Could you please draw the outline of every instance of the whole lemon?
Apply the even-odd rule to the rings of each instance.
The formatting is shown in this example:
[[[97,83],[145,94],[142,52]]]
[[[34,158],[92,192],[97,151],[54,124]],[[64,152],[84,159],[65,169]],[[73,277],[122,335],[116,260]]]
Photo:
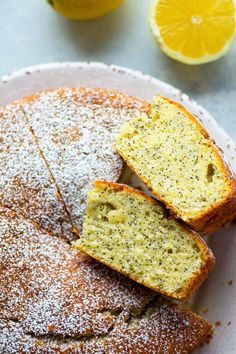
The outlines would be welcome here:
[[[66,17],[73,19],[82,20],[87,20],[96,18],[104,15],[112,11],[122,4],[124,0],[48,0],[48,3],[53,7],[55,11]]]

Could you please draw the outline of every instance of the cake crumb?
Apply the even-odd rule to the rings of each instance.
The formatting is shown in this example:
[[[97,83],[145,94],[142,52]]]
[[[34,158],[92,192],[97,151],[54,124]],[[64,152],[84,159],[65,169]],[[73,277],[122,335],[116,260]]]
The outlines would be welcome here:
[[[207,344],[211,344],[210,343],[214,335],[214,333],[211,333],[207,335],[205,343]]]
[[[54,332],[56,328],[57,327],[53,324],[51,324],[51,326],[50,324],[48,328],[50,332]]]
[[[233,284],[233,280],[230,280],[228,283],[229,287],[230,286]]]
[[[221,321],[216,321],[215,324],[215,326],[221,326]]]
[[[209,312],[209,308],[207,307],[203,307],[202,309],[202,313],[208,313]]]
[[[231,325],[231,321],[230,320],[227,324],[229,327]]]

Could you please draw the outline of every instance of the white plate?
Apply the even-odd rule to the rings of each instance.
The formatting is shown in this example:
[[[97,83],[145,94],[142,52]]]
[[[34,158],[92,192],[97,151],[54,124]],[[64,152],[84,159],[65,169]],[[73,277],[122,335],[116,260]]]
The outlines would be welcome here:
[[[231,139],[209,114],[186,95],[169,85],[156,79],[138,72],[115,66],[109,66],[99,63],[54,63],[28,68],[4,77],[0,81],[0,104],[3,105],[19,99],[23,97],[45,89],[61,87],[76,86],[101,87],[112,89],[117,89],[142,99],[151,100],[154,93],[159,93],[172,99],[178,101],[184,105],[199,118],[224,152],[233,169],[236,171],[236,162],[235,145]],[[211,237],[210,244],[216,257],[216,266],[209,278],[204,284],[198,292],[194,302],[194,308],[200,312],[202,308],[207,307],[210,311],[204,316],[213,322],[220,321],[221,325],[216,328],[216,334],[210,345],[206,345],[198,350],[196,353],[207,354],[236,354],[236,256],[236,224],[230,224]],[[233,283],[229,285],[231,279]]]

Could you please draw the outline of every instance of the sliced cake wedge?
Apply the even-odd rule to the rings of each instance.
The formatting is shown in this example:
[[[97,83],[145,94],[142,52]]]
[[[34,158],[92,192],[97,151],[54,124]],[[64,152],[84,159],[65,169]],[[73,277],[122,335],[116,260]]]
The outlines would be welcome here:
[[[166,209],[154,199],[139,191],[125,185],[101,181],[96,181],[94,190],[89,193],[87,209],[81,237],[73,245],[78,249],[139,283],[168,296],[178,299],[189,297],[197,287],[204,281],[214,264],[214,257],[211,251],[202,239],[195,233],[177,221],[169,217]]]
[[[225,162],[219,149],[196,118],[180,105],[163,97],[155,96],[151,115],[144,115],[134,118],[122,128],[121,132],[117,139],[116,146],[118,151],[130,167],[147,185],[160,200],[178,216],[197,231],[203,234],[211,233],[227,222],[234,218],[236,214],[236,183],[234,174]]]

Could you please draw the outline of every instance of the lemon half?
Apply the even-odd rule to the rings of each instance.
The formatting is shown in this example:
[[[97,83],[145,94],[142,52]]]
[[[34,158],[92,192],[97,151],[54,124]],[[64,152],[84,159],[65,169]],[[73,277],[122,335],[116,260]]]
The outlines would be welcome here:
[[[149,25],[156,41],[162,50],[169,56],[184,63],[191,64],[201,64],[216,60],[221,57],[227,52],[231,45],[235,36],[236,28],[236,5],[235,0],[155,0],[152,6],[149,17]]]
[[[64,16],[72,19],[85,20],[93,19],[104,15],[112,11],[122,4],[124,0],[48,0],[48,3],[59,13]]]

